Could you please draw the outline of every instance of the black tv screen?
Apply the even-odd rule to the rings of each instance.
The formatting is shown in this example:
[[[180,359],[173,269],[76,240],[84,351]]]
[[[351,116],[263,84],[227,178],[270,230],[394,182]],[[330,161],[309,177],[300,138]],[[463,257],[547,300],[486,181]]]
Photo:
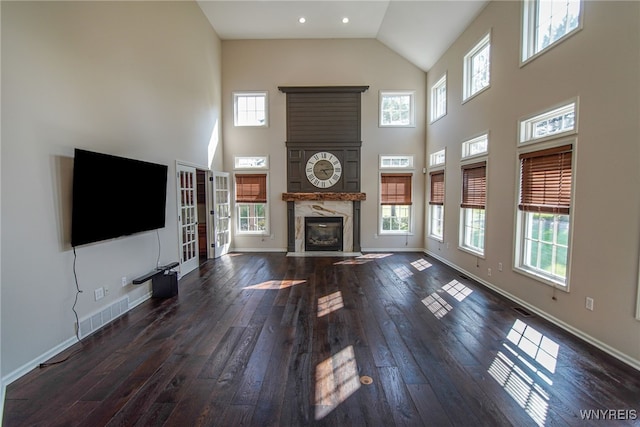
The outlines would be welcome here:
[[[75,155],[73,173],[73,191],[71,245],[76,246],[165,227],[166,207],[167,177],[168,167],[164,165],[110,155],[79,149],[75,149]]]

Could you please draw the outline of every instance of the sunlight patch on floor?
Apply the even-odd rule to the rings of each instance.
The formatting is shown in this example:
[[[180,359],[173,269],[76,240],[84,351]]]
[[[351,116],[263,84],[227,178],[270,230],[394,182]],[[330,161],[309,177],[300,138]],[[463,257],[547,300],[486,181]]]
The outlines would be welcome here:
[[[391,253],[370,253],[368,254],[363,255],[359,257],[357,258],[359,259],[377,259],[384,258],[394,255]]]
[[[555,373],[559,348],[558,344],[545,336],[535,329],[518,319],[514,324],[507,336],[508,340],[515,345],[528,356],[544,368],[551,374]]]
[[[510,359],[503,353],[500,350],[489,368],[488,372],[518,404],[531,418],[538,426],[544,426],[546,421],[549,403],[549,394],[539,385],[519,366]]]
[[[442,290],[446,292],[460,302],[464,300],[467,296],[474,292],[466,286],[456,280],[452,280],[452,281],[443,286]]]
[[[306,280],[270,280],[258,284],[245,287],[242,289],[267,290],[274,290],[285,289],[293,286],[300,285],[306,283]]]
[[[405,279],[410,277],[414,275],[413,274],[409,268],[405,266],[401,266],[392,270],[400,279]]]
[[[355,355],[354,351],[352,346],[348,346],[336,354],[316,365],[315,380],[315,419],[320,420],[324,418],[361,387]]]
[[[444,299],[435,293],[433,293],[422,300],[422,302],[431,312],[437,319],[441,319],[443,317],[449,312],[451,311],[453,307],[447,303]]]
[[[338,291],[333,293],[319,298],[318,300],[317,317],[322,317],[332,312],[340,309],[344,307],[342,295],[340,291]]]
[[[412,262],[411,261],[411,265],[419,271],[422,271],[432,266],[432,264],[423,259],[419,259]]]

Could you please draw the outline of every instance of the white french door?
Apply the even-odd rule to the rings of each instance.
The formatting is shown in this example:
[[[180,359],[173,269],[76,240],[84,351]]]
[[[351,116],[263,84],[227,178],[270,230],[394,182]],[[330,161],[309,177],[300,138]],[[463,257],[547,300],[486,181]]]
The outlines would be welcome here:
[[[198,236],[197,195],[196,182],[196,169],[193,167],[177,164],[177,196],[180,255],[180,274],[184,275],[198,267],[199,263]]]
[[[221,172],[213,172],[212,187],[214,214],[213,222],[214,246],[214,257],[217,258],[227,253],[230,245],[230,220],[231,216],[230,209],[230,200],[229,173]]]

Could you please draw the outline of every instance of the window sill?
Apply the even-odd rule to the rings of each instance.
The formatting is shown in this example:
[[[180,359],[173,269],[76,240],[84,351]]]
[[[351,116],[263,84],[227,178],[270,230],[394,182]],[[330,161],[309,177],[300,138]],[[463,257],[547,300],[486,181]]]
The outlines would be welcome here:
[[[554,280],[544,275],[540,274],[528,269],[521,267],[515,266],[514,271],[537,281],[543,284],[568,293],[569,291],[568,285],[559,281]]]
[[[474,256],[478,257],[482,259],[485,259],[485,254],[482,252],[477,251],[471,248],[466,247],[462,246],[458,246],[458,249],[462,251],[470,254]]]

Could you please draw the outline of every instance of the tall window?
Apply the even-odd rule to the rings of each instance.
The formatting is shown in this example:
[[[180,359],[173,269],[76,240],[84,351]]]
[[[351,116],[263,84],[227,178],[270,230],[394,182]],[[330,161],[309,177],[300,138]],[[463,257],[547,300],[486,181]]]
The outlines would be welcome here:
[[[462,180],[463,184],[462,189],[461,216],[461,247],[478,255],[484,255],[485,231],[486,180],[486,161],[470,164],[462,165]]]
[[[411,127],[415,126],[414,97],[414,91],[380,91],[380,118],[379,125],[382,127]]]
[[[463,100],[466,100],[489,87],[490,83],[490,32],[472,49],[464,56],[463,83]]]
[[[245,126],[264,127],[268,126],[267,114],[268,110],[267,92],[236,92],[233,94],[234,98],[234,126]]]
[[[430,213],[429,228],[429,235],[432,237],[442,241],[443,237],[444,223],[444,195],[445,191],[444,174],[444,170],[430,172],[430,190],[429,209]]]
[[[381,215],[381,233],[405,233],[411,231],[412,180],[412,173],[381,173],[380,193]]]
[[[572,198],[572,158],[573,148],[572,143],[547,149],[520,154],[520,186],[519,213],[520,241],[516,268],[555,284],[566,286],[569,248],[570,209]]]
[[[241,234],[264,234],[268,233],[267,199],[267,174],[235,174],[236,186],[236,204],[237,232]]]
[[[582,12],[582,0],[525,0],[523,6],[523,30],[522,63],[564,39],[581,28]]]
[[[431,89],[431,121],[433,122],[442,117],[446,114],[447,110],[447,78],[446,74],[436,82]]]

